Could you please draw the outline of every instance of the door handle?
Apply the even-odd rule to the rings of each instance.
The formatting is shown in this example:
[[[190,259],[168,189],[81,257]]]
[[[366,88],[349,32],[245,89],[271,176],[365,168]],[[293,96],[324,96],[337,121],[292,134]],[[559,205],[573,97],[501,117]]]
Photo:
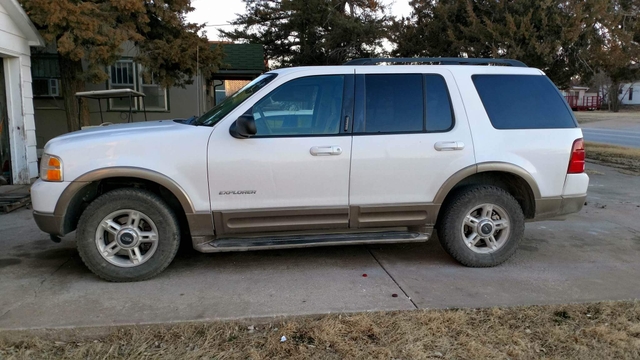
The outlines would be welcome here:
[[[342,152],[342,148],[339,146],[315,146],[310,149],[310,154],[314,156],[319,156],[340,155]]]
[[[445,151],[462,150],[464,147],[464,143],[459,141],[444,141],[440,142],[436,142],[434,146],[435,150],[440,151]]]

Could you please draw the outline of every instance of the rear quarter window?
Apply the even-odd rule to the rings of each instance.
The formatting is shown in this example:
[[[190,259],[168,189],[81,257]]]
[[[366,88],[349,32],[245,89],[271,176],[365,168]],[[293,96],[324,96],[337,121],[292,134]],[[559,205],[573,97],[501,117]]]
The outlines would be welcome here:
[[[472,79],[490,120],[495,129],[538,129],[561,128],[573,128],[577,127],[572,113],[565,101],[553,83],[545,75],[473,75]]]

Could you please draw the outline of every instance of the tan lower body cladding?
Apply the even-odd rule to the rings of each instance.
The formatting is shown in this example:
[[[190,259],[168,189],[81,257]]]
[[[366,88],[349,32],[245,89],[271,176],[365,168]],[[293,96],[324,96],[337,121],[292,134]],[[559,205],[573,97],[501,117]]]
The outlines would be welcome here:
[[[404,204],[402,205],[376,205],[341,207],[288,209],[279,209],[219,211],[213,213],[214,223],[217,237],[224,237],[268,232],[287,233],[292,232],[326,230],[331,231],[347,231],[357,229],[388,228],[393,227],[431,227],[435,222],[440,205],[426,204]]]

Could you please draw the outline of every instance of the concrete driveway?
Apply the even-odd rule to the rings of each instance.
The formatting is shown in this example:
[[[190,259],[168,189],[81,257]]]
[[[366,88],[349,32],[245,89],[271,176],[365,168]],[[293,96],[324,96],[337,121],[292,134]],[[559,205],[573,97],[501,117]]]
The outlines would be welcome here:
[[[555,221],[527,224],[526,237],[514,258],[499,267],[482,269],[470,269],[459,265],[445,254],[436,239],[424,244],[408,245],[358,246],[205,255],[188,251],[181,252],[171,266],[158,277],[139,283],[112,284],[100,280],[84,267],[74,248],[73,236],[66,237],[61,244],[54,244],[35,227],[28,209],[0,216],[0,329],[42,328],[154,323],[320,313],[425,308],[502,306],[640,298],[640,177],[625,175],[612,168],[589,164],[592,181],[587,205],[583,211],[563,222]]]

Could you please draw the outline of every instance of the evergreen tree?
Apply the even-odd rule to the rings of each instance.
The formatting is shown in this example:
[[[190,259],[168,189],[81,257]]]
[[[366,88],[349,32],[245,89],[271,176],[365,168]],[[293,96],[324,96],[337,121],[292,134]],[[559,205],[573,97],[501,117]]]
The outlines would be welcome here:
[[[399,56],[453,56],[511,58],[523,61],[530,66],[540,68],[559,85],[568,85],[571,78],[577,71],[578,62],[576,58],[577,52],[574,43],[579,42],[581,36],[579,19],[574,15],[569,7],[554,0],[528,0],[510,1],[488,0],[411,0],[413,11],[409,17],[394,21],[391,27],[391,40],[395,45],[393,53]]]
[[[236,30],[220,32],[226,37],[234,41],[264,44],[266,54],[269,60],[273,60],[280,66],[315,65],[340,64],[352,58],[379,56],[382,51],[382,41],[385,35],[385,24],[387,23],[386,8],[379,0],[243,0],[246,4],[246,11],[231,23],[239,26]]]

